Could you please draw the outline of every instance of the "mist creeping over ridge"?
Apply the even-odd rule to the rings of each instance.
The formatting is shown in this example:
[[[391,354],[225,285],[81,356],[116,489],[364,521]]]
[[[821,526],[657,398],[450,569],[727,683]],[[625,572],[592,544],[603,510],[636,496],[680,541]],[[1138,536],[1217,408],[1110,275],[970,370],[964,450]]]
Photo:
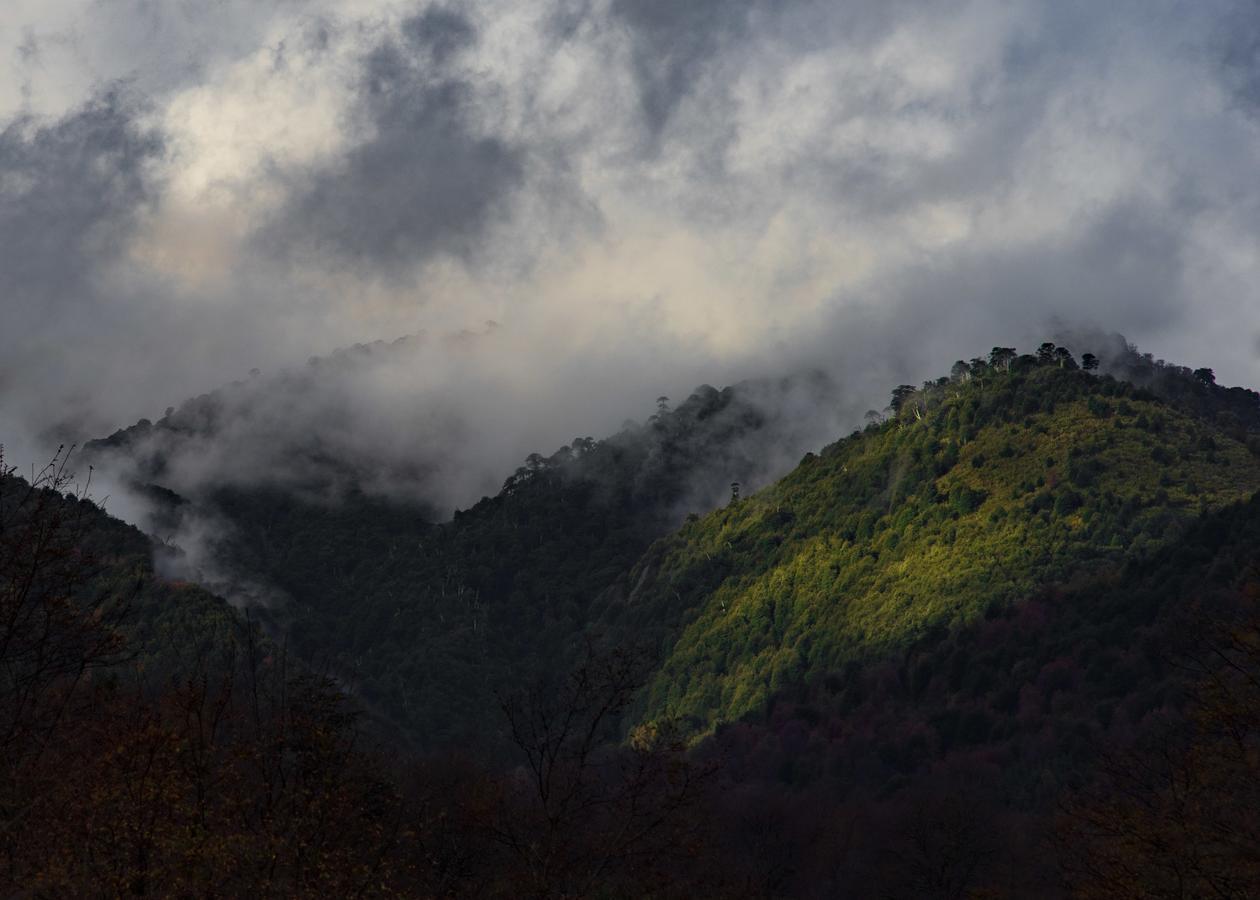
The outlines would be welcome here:
[[[543,409],[529,427],[490,390],[475,392],[453,405],[438,370],[475,377],[461,371],[461,354],[493,344],[493,329],[438,341],[420,335],[348,348],[269,378],[260,372],[169,409],[156,423],[146,419],[82,448],[89,462],[103,471],[114,496],[124,503],[144,501],[127,495],[138,485],[155,485],[186,500],[208,501],[217,491],[273,487],[318,508],[356,493],[422,507],[431,519],[445,518],[470,498],[495,495],[504,487],[503,468],[519,479],[522,459],[507,459],[486,423],[512,422],[544,439],[546,429],[558,427]],[[689,464],[689,487],[676,491],[679,508],[661,510],[673,524],[689,512],[711,509],[729,498],[732,477],[757,488],[795,466],[802,453],[842,427],[835,383],[818,371],[794,377],[741,382],[721,393],[706,384],[674,408],[668,397],[658,397],[653,416],[627,420],[614,442],[621,445],[698,441],[705,446]],[[567,458],[595,439],[578,435],[559,455]],[[655,437],[662,416],[679,422]],[[429,374],[428,381],[404,378],[417,371]],[[638,448],[658,466],[661,454]],[[128,519],[143,521],[147,514],[134,509]],[[707,429],[703,440],[690,433]]]
[[[104,435],[224,384],[305,384],[302,403],[252,404],[236,440],[199,460],[219,473],[272,467],[276,448],[314,431],[362,459],[441,473],[427,499],[444,507],[468,504],[502,480],[529,451],[549,452],[576,435],[603,435],[648,412],[658,394],[683,399],[694,386],[822,369],[840,386],[811,440],[823,441],[883,401],[889,384],[925,379],[994,344],[1028,346],[1069,329],[1115,329],[1162,358],[1213,367],[1223,383],[1260,384],[1260,6],[1253,0],[966,3],[642,0],[448,3],[231,0],[220,4],[17,0],[0,10],[0,433],[14,459],[37,458],[48,443]],[[308,356],[416,336],[341,378],[306,378]]]

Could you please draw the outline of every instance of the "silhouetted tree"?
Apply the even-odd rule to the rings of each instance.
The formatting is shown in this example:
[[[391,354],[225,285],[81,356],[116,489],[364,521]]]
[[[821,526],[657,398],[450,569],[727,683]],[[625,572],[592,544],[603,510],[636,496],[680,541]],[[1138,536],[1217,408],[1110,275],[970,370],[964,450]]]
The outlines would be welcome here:
[[[1011,365],[1018,355],[1016,348],[1010,347],[995,347],[991,350],[988,362],[989,366],[994,369],[1009,372]]]
[[[492,823],[493,838],[510,857],[512,896],[553,897],[614,896],[630,885],[639,894],[669,882],[678,860],[690,854],[697,827],[689,815],[712,768],[689,762],[683,738],[665,723],[636,728],[627,745],[617,743],[622,718],[642,684],[647,670],[644,656],[626,650],[600,651],[588,642],[583,659],[559,685],[538,685],[501,702],[511,737],[523,764],[506,785],[504,804]]]
[[[976,798],[962,793],[933,794],[930,787],[923,789],[883,851],[882,896],[908,900],[962,900],[973,895],[982,878],[984,868],[998,852],[997,836],[990,832],[991,821],[981,813]]]
[[[99,566],[81,544],[88,518],[98,510],[86,500],[87,484],[62,497],[74,480],[68,468],[71,452],[60,448],[54,458],[28,482],[14,477],[14,468],[6,467],[0,446],[0,754],[6,759],[4,794],[24,790],[19,785],[28,764],[34,765],[45,750],[56,743],[57,735],[78,704],[84,703],[82,687],[94,671],[114,666],[126,657],[119,628],[131,597],[91,586]],[[11,825],[6,816],[21,814],[0,798],[0,823]]]
[[[892,392],[890,406],[894,413],[899,413],[907,401],[916,393],[917,389],[914,385],[903,384],[896,387]]]

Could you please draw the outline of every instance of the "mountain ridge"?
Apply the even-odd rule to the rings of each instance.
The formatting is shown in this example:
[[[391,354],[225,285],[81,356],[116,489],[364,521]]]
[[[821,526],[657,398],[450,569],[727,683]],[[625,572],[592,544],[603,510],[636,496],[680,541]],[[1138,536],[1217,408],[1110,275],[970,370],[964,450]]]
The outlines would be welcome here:
[[[863,429],[806,457],[781,480],[703,517],[681,514],[688,494],[712,497],[757,469],[757,460],[739,454],[740,440],[774,428],[748,384],[720,391],[704,386],[673,411],[665,400],[650,421],[606,440],[579,438],[548,458],[534,453],[497,494],[437,525],[411,505],[350,493],[332,505],[307,502],[278,490],[218,490],[214,507],[231,526],[219,546],[225,560],[288,598],[261,613],[301,654],[331,666],[368,703],[429,746],[472,737],[492,727],[475,710],[493,709],[496,686],[551,672],[582,633],[657,646],[660,668],[639,714],[687,718],[704,733],[721,720],[756,711],[776,691],[801,678],[820,679],[859,650],[866,658],[893,651],[946,615],[967,622],[995,603],[1013,603],[1038,585],[1175,539],[1196,496],[1203,508],[1218,508],[1260,489],[1251,457],[1260,445],[1260,400],[1254,392],[1217,386],[1209,371],[1168,366],[1118,339],[1103,344],[1108,368],[1151,385],[1145,388],[1079,367],[1073,354],[1046,343],[1033,355],[998,347],[988,357],[955,364],[953,376],[895,390],[893,404]],[[831,580],[826,590],[846,597],[846,614],[825,613],[817,585],[799,623],[789,608],[800,602],[798,585]],[[1019,543],[1053,540],[1050,555],[1015,552]],[[125,450],[132,438],[122,431],[91,450]],[[745,618],[739,627],[717,622],[727,607]],[[843,515],[818,505],[823,496],[851,506]],[[950,572],[943,582],[919,576],[932,569]],[[730,656],[742,676],[723,675]],[[956,543],[974,552],[950,555]]]
[[[1247,445],[1122,381],[1026,360],[985,387],[959,379],[901,395],[903,406],[886,422],[832,445],[779,482],[667,537],[629,577],[636,588],[623,594],[652,609],[636,621],[672,619],[680,631],[650,692],[646,714],[697,718],[711,728],[710,710],[724,710],[727,718],[754,710],[777,688],[807,673],[816,678],[844,664],[852,653],[886,652],[943,617],[975,618],[991,603],[1009,603],[1041,584],[1067,579],[1081,564],[1114,562],[1175,540],[1189,517],[1248,498],[1260,487],[1260,468],[1254,440]],[[741,665],[742,676],[728,673],[727,666]],[[849,651],[835,642],[848,633]],[[1203,396],[1219,389],[1201,383]],[[843,597],[843,610],[826,598]]]
[[[729,494],[731,480],[755,484],[772,463],[766,456],[791,446],[800,423],[782,412],[794,402],[815,407],[834,389],[823,376],[744,383],[720,390],[704,385],[673,410],[662,397],[655,415],[606,439],[579,438],[549,456],[534,454],[508,478],[498,496],[483,499],[444,523],[431,522],[423,507],[350,490],[333,504],[307,499],[278,487],[241,489],[227,485],[191,504],[162,487],[162,518],[174,521],[203,509],[227,525],[212,536],[213,570],[235,572],[273,589],[277,598],[261,614],[299,653],[330,667],[372,707],[387,710],[425,746],[465,728],[487,729],[494,716],[496,684],[513,683],[512,669],[536,673],[552,667],[571,639],[586,627],[588,601],[629,566],[652,540],[676,526],[689,510]],[[87,450],[103,461],[171,424],[162,421],[91,444]],[[162,474],[161,460],[141,459],[140,473]]]

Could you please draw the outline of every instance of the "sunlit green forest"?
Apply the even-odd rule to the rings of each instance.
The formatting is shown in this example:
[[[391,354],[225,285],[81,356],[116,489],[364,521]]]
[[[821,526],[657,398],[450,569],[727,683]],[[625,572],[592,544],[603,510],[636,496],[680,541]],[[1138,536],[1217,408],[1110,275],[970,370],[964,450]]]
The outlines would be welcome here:
[[[1199,515],[1248,498],[1260,488],[1260,461],[1239,438],[1126,384],[1060,366],[1027,364],[1007,373],[982,374],[909,393],[890,419],[826,448],[773,487],[686,526],[662,543],[630,580],[636,586],[624,602],[634,619],[670,623],[680,631],[648,695],[645,715],[683,716],[700,728],[758,710],[778,691],[843,668],[846,662],[888,655],[936,628],[955,629],[1012,606],[1042,585],[1098,577],[1174,542]]]

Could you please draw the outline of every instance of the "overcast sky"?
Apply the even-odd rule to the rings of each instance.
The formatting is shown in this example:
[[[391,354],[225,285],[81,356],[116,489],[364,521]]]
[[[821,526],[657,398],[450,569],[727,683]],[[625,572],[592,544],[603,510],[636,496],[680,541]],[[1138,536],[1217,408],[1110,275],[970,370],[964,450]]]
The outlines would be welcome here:
[[[1116,330],[1169,361],[1215,367],[1222,382],[1260,386],[1260,10],[1258,0],[1089,0],[944,2],[760,0],[497,0],[436,4],[353,0],[5,0],[0,22],[0,440],[30,453],[50,434],[103,434],[260,368],[266,376],[352,343],[423,334],[423,347],[355,385],[349,406],[367,408],[379,436],[447,427],[443,450],[478,470],[466,492],[502,478],[521,456],[649,413],[656,395],[821,365],[843,386],[845,415],[881,403],[890,383],[929,378],[999,342],[1027,347],[1062,326]]]

